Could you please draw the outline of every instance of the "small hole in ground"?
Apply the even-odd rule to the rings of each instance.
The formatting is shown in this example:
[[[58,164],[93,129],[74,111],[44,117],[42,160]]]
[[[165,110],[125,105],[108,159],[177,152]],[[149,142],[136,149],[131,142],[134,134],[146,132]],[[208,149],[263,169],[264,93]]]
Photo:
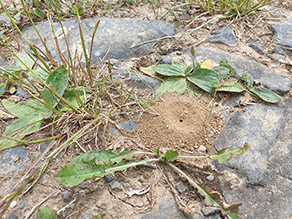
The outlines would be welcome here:
[[[182,118],[181,120],[180,118],[179,122],[183,122]]]

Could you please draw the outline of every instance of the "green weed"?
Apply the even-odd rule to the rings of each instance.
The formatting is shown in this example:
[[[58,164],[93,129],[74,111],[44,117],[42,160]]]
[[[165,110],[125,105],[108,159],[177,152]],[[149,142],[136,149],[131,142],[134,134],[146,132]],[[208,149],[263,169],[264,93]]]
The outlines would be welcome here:
[[[256,11],[257,10],[273,1],[269,0],[197,0],[203,9],[204,9],[212,13],[223,13],[225,17],[232,17],[236,16],[238,17],[242,17]]]
[[[159,96],[166,92],[175,92],[179,94],[183,94],[187,90],[188,94],[192,97],[195,92],[195,86],[206,92],[211,93],[215,91],[234,92],[239,93],[245,91],[247,91],[257,96],[261,99],[266,102],[272,103],[276,103],[282,100],[280,96],[268,89],[263,87],[259,87],[254,84],[254,80],[249,76],[245,74],[243,76],[239,76],[236,72],[233,67],[226,62],[220,62],[220,65],[227,68],[228,70],[202,68],[198,62],[194,63],[194,50],[192,49],[193,60],[192,64],[188,66],[184,66],[179,63],[174,63],[171,65],[165,64],[149,67],[153,70],[152,73],[155,72],[161,77],[162,76],[166,77],[166,78],[160,87],[156,91],[157,96]]]
[[[123,152],[106,150],[101,151],[97,150],[82,154],[76,157],[62,170],[58,174],[57,179],[63,186],[75,186],[86,180],[89,180],[95,178],[101,178],[109,174],[113,174],[118,171],[126,171],[128,168],[155,162],[159,163],[166,163],[182,176],[187,179],[192,186],[197,189],[198,193],[204,197],[204,202],[208,205],[220,207],[223,214],[228,216],[228,218],[235,218],[239,216],[236,212],[239,204],[233,205],[226,209],[224,204],[212,194],[207,192],[199,185],[180,169],[171,162],[183,159],[204,159],[208,158],[213,160],[217,160],[221,163],[227,162],[232,157],[235,155],[240,155],[246,152],[249,146],[246,143],[243,148],[235,149],[222,149],[216,154],[205,155],[199,156],[179,155],[177,151],[169,150],[164,154],[160,154],[160,148],[157,148],[155,153],[139,151],[132,151],[124,150]]]

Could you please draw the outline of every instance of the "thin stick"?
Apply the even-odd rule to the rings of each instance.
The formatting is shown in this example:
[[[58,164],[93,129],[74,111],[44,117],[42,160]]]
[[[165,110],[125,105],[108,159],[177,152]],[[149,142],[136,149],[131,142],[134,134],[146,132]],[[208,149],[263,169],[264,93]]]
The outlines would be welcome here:
[[[54,191],[53,193],[52,193],[36,205],[27,213],[24,219],[29,219],[30,217],[37,208],[45,202],[53,195],[56,193]],[[61,192],[59,191],[57,193],[58,194]]]

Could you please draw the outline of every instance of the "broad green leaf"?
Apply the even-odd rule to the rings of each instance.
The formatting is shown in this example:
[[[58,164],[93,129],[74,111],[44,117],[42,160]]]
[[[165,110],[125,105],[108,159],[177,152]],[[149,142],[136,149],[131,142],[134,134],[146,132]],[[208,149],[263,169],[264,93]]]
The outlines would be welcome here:
[[[7,83],[1,83],[0,86],[0,97],[3,95],[6,89]]]
[[[19,66],[13,65],[4,65],[6,66],[1,66],[2,68],[9,72],[12,72],[25,70],[27,69]],[[0,71],[4,73],[6,72],[2,71]]]
[[[229,79],[223,82],[220,81],[216,83],[214,87],[215,87],[216,91],[220,91],[233,92],[240,92],[244,91],[244,90],[243,86],[239,83],[237,79],[233,78],[229,78]]]
[[[210,93],[214,91],[214,85],[220,80],[220,76],[213,70],[199,68],[195,70],[195,71],[192,75],[188,76],[187,77],[188,80],[197,86],[205,91]]]
[[[82,154],[74,158],[71,162],[71,164],[73,163],[77,163],[91,161],[89,160],[95,159],[95,164],[102,164],[106,161],[110,160],[114,163],[117,163],[123,160],[124,159],[128,159],[132,158],[135,152],[134,151],[130,151],[126,149],[121,153],[108,150],[103,150],[101,151],[97,150],[90,152]]]
[[[179,94],[183,94],[187,88],[187,83],[185,78],[179,77],[172,77],[174,78],[169,78],[165,80],[162,84],[156,91],[157,96],[159,96],[166,92],[176,92]]]
[[[38,102],[33,100],[28,100],[30,101],[25,102],[25,104],[19,103],[13,103],[6,99],[2,100],[3,107],[9,112],[9,113],[14,115],[18,117],[18,118],[22,117],[26,117],[30,115],[33,115],[38,116],[42,118],[48,118],[51,114],[50,110],[45,107]]]
[[[39,18],[44,19],[44,15],[40,9],[39,8],[35,8],[33,9],[35,16],[36,14]]]
[[[52,112],[44,106],[33,100],[28,101],[24,104],[18,103],[13,103],[6,99],[1,101],[4,107],[9,113],[14,115],[19,118],[14,122],[2,133],[6,136],[12,137],[19,136],[15,138],[21,139],[27,134],[34,131],[38,130],[41,126],[42,120],[51,116]],[[18,142],[11,140],[3,142],[0,143],[0,149],[6,148],[12,145],[18,144],[16,143]],[[21,136],[17,135],[21,134]]]
[[[33,70],[34,74],[41,78],[43,81],[46,81],[49,75],[49,73],[42,69],[36,69],[38,70]],[[27,73],[30,79],[32,80],[39,81],[29,70]]]
[[[79,103],[77,99],[76,95],[73,89],[71,88],[70,88],[66,90],[63,97],[67,100],[73,105],[78,108],[79,107]],[[76,88],[75,90],[77,94],[83,103],[89,96],[89,94],[87,94],[84,88]],[[62,111],[70,111],[73,109],[66,107],[61,108],[63,109],[59,109]]]
[[[212,70],[217,73],[217,74],[220,78],[222,80],[223,78],[223,80],[229,77],[230,76],[230,72],[226,70],[216,69]]]
[[[38,211],[37,218],[38,219],[57,219],[57,212],[51,209],[47,208],[42,208]]]
[[[184,76],[184,71],[185,71],[184,67],[180,64],[174,64],[170,65],[166,64],[160,64],[162,65],[153,66],[152,68],[158,73],[165,76]]]
[[[162,158],[161,156],[161,161],[164,162],[171,162],[175,160],[178,156],[178,152],[177,151],[169,150],[168,150]]]
[[[135,152],[126,150],[121,153],[117,152],[103,150],[102,152],[96,151],[87,153],[80,155],[74,159],[65,168],[60,171],[57,177],[58,182],[65,186],[75,186],[86,180],[94,178],[100,178],[105,176],[109,174],[113,174],[117,171],[127,170],[128,168],[139,164],[138,162],[128,162],[126,163],[122,160],[131,158]]]
[[[244,153],[248,150],[248,145],[247,143],[242,147],[244,148],[224,148],[219,151],[218,152],[218,153],[214,155],[210,155],[210,158],[218,160],[219,163],[223,163],[228,161],[233,155],[240,155]]]
[[[26,70],[27,70],[26,66],[29,68],[27,69],[32,69],[33,65],[35,64],[35,60],[33,59],[27,54],[18,53],[17,56],[18,58],[15,57],[15,65],[20,67]]]
[[[68,76],[67,71],[64,65],[63,65],[59,67],[50,74],[46,82],[47,85],[50,86],[52,85],[54,89],[59,96],[63,96],[64,92],[66,89],[68,85]],[[45,88],[44,91],[44,97],[45,101],[54,107],[58,104],[56,100],[55,99],[59,100],[58,99],[57,97],[53,97],[51,91],[47,88]]]
[[[191,74],[193,70],[193,65],[192,64],[188,66],[187,66],[184,71],[184,74],[187,75]]]
[[[276,103],[283,100],[282,99],[279,95],[278,95],[270,90],[266,88],[249,88],[249,91],[253,93],[261,99],[267,102],[272,103]]]

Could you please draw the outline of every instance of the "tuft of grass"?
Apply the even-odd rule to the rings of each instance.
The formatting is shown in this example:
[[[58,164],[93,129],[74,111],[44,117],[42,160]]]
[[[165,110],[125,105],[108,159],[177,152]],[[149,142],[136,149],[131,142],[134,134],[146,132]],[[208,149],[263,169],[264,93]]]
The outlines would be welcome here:
[[[225,17],[242,17],[256,11],[262,7],[272,2],[271,0],[197,0],[203,9],[208,11],[212,13],[223,13]]]

